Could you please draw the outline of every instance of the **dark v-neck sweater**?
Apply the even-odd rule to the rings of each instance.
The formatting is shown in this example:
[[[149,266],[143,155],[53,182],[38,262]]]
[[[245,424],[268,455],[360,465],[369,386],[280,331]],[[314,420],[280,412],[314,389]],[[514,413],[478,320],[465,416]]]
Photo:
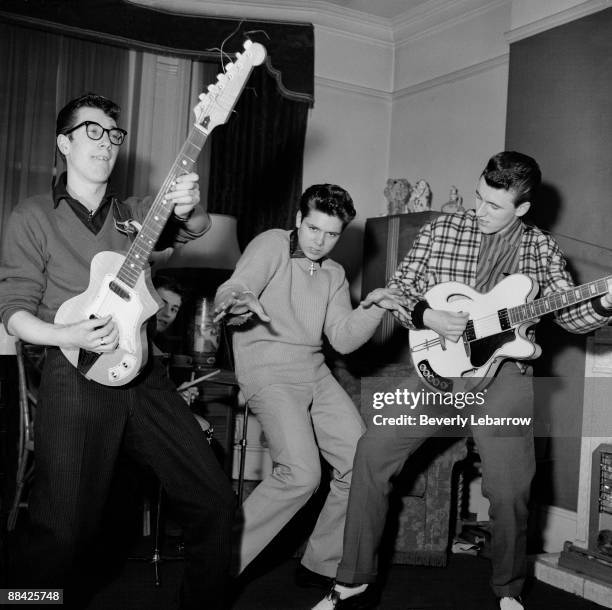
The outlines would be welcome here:
[[[2,248],[2,264],[0,268],[0,314],[5,325],[12,314],[19,310],[25,310],[45,321],[52,322],[57,309],[64,301],[85,291],[89,283],[90,263],[94,255],[106,249],[124,253],[131,246],[129,237],[115,229],[113,211],[108,213],[102,226],[97,234],[88,229],[78,217],[65,199],[60,200],[56,208],[50,194],[31,197],[18,205],[12,213]],[[129,203],[121,204],[134,219],[143,221],[150,201],[132,199]]]

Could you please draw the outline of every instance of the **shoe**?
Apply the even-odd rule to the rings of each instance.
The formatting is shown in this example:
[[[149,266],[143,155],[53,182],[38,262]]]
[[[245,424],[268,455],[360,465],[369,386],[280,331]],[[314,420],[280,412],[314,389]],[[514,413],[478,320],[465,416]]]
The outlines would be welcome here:
[[[299,564],[295,572],[295,579],[296,585],[302,588],[318,588],[326,590],[330,589],[334,582],[333,578],[322,575],[307,568],[303,565]]]
[[[312,610],[370,610],[376,608],[378,601],[374,586],[365,584],[365,589],[349,597],[341,598],[343,591],[339,590],[339,586],[335,583],[329,592]],[[355,585],[355,588],[364,586],[364,585]],[[340,587],[346,591],[347,587]]]
[[[520,596],[513,597],[508,597],[498,598],[500,610],[524,610],[523,602]]]

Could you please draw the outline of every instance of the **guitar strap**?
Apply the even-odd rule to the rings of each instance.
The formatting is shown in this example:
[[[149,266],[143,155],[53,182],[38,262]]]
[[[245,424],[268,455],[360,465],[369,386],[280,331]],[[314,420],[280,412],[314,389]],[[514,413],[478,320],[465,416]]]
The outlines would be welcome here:
[[[112,198],[112,208],[114,223],[116,230],[128,236],[132,243],[142,227],[142,225],[132,218],[129,207],[115,197]]]

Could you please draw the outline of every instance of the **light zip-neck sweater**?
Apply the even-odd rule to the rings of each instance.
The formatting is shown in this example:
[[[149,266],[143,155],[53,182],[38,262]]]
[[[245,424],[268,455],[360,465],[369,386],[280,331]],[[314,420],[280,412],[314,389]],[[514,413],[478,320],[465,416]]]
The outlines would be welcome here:
[[[362,345],[372,336],[384,313],[384,309],[377,306],[352,308],[347,280],[342,266],[329,259],[324,259],[314,272],[310,272],[310,260],[306,258],[291,258],[290,253],[290,231],[275,229],[260,234],[247,246],[232,276],[217,290],[216,305],[227,300],[233,292],[252,291],[259,299],[271,322],[263,323],[256,317],[233,332],[233,340],[237,378],[247,399],[264,386],[277,383],[305,383],[319,380],[331,373],[324,362],[322,350],[324,334],[334,349],[341,353],[349,353]]]

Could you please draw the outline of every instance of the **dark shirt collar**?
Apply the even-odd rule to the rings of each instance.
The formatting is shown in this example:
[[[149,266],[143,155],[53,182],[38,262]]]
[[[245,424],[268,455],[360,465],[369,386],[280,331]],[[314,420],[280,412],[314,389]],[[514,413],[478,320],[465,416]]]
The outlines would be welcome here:
[[[297,229],[294,229],[290,235],[290,258],[308,258],[300,247],[299,242]],[[316,261],[311,261],[321,266],[324,259],[324,257]]]
[[[67,190],[67,175],[64,171],[55,183],[53,187],[53,194],[54,208],[57,208],[61,200],[64,199],[69,203],[75,203],[86,208],[82,203],[70,195]],[[101,207],[110,201],[116,194],[111,184],[107,183],[105,194],[99,207]]]
[[[54,210],[63,199],[87,229],[96,235],[100,232],[106,221],[112,204],[117,205],[117,200],[111,187],[107,184],[104,196],[99,206],[95,211],[91,211],[79,201],[71,196],[67,191],[66,176],[66,172],[60,176],[53,188],[53,194]]]

